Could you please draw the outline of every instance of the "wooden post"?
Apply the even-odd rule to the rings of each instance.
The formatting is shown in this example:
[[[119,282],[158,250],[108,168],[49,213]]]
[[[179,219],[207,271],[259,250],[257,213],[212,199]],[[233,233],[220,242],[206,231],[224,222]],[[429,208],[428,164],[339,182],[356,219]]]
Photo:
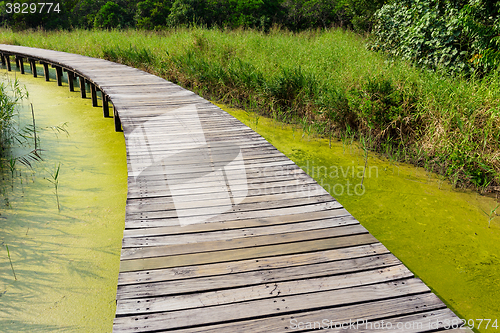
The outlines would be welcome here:
[[[79,77],[79,81],[81,96],[82,98],[86,98],[86,87],[85,82],[86,80],[82,77],[81,76]]]
[[[62,86],[62,77],[63,75],[62,68],[58,66],[53,65],[53,69],[54,67],[56,70],[56,74],[57,82],[58,86]]]
[[[19,71],[20,68],[19,61],[19,57],[17,56],[13,56],[15,57],[16,67]]]
[[[9,55],[5,55],[7,66],[7,70],[10,71],[11,71],[11,70],[10,56]]]
[[[44,76],[46,81],[50,81],[50,75],[49,70],[48,63],[42,62],[39,63],[42,64],[44,68]]]
[[[29,59],[30,64],[33,76],[33,77],[37,78],[37,77],[36,60],[33,59]]]
[[[24,68],[23,59],[22,57],[19,57],[19,66],[21,74],[25,74]]]
[[[90,83],[91,91],[92,105],[93,107],[97,107],[98,105],[97,97],[96,86],[92,83]]]
[[[6,66],[6,61],[3,53],[1,53],[1,62],[2,66]]]
[[[118,113],[116,109],[113,104],[113,115],[115,127],[115,131],[118,132],[123,132],[123,131],[120,119]]]
[[[70,71],[67,71],[68,78],[69,90],[72,92],[74,92],[74,73]]]
[[[109,109],[108,96],[101,91],[102,97],[103,115],[105,118],[109,117]]]

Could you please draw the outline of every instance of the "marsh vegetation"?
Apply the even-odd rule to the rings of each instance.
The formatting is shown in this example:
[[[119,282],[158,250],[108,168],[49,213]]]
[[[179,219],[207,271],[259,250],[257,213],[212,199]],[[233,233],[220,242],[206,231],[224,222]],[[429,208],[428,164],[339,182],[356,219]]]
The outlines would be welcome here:
[[[249,30],[226,31],[215,29],[190,28],[158,32],[136,31],[97,31],[75,30],[71,32],[43,32],[15,33],[5,30],[0,33],[1,42],[48,48],[99,57],[144,69],[197,92],[207,98],[257,112],[256,123],[259,115],[265,115],[282,122],[300,124],[304,128],[324,136],[340,139],[347,135],[358,141],[365,137],[367,150],[376,151],[394,160],[413,163],[443,175],[459,187],[474,187],[482,192],[496,191],[500,182],[500,163],[498,156],[500,133],[500,114],[497,107],[500,94],[500,74],[495,71],[481,77],[459,75],[451,76],[443,72],[418,68],[407,62],[393,59],[366,49],[366,39],[352,32],[341,30],[318,30],[295,33],[276,29],[266,33]]]

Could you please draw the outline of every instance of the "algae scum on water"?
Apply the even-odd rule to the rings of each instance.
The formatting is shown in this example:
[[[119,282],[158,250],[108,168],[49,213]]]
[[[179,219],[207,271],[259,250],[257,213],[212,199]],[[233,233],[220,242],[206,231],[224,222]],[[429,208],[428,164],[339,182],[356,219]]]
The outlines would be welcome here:
[[[500,218],[490,212],[498,205],[494,199],[468,191],[458,191],[448,182],[424,169],[383,159],[363,149],[362,145],[347,139],[340,142],[333,142],[330,149],[328,139],[313,138],[292,126],[281,124],[265,117],[256,122],[257,115],[218,105],[253,129],[290,158],[336,198],[346,209],[417,276],[423,280],[459,317],[468,320],[485,319],[500,320],[500,224]],[[495,332],[495,328],[484,329],[484,323],[479,332]]]
[[[78,91],[70,93],[67,84],[59,88],[54,81],[47,83],[42,79],[13,72],[8,74],[11,79],[17,76],[21,84],[25,85],[29,93],[29,101],[24,101],[19,121],[31,121],[30,101],[33,105],[43,161],[33,164],[33,170],[19,165],[11,186],[10,175],[4,172],[0,213],[0,243],[8,246],[11,261],[17,280],[13,274],[5,246],[0,247],[0,332],[62,331],[67,332],[106,332],[111,331],[115,310],[116,289],[126,201],[126,155],[123,134],[114,132],[113,120],[102,118],[102,110],[91,106],[90,99],[81,99]],[[14,151],[14,156],[18,156],[22,151]]]

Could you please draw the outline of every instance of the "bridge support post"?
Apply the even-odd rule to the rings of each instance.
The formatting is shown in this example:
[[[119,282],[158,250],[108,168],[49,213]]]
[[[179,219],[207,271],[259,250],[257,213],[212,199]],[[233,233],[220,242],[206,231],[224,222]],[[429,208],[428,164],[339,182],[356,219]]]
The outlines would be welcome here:
[[[9,71],[11,71],[11,70],[10,56],[9,55],[5,55],[6,63],[8,72]]]
[[[44,69],[44,73],[45,81],[50,81],[50,74],[49,70],[48,63],[43,62],[39,62],[43,65]]]
[[[79,83],[81,95],[81,98],[86,98],[86,87],[85,82],[86,80],[82,77],[80,75],[79,79]]]
[[[118,113],[116,109],[113,104],[113,114],[115,129],[116,132],[123,132],[123,131],[120,119]]]
[[[109,99],[107,95],[105,95],[101,90],[102,97],[103,115],[106,118],[110,117],[109,116],[109,102],[108,104]]]
[[[23,74],[25,74],[24,68],[23,59],[22,57],[18,57],[18,68],[20,69],[20,73]]]
[[[69,90],[72,92],[74,92],[74,73],[70,71],[67,71],[68,78]]]
[[[58,86],[62,86],[62,82],[63,72],[61,67],[57,66],[55,66],[56,71],[57,83]]]
[[[32,59],[28,59],[30,63],[31,70],[33,75],[33,77],[37,78],[37,77],[36,60]]]
[[[0,54],[1,56],[1,62],[2,66],[6,66],[6,61],[3,53]]]
[[[96,86],[92,83],[90,83],[91,91],[92,105],[93,107],[97,107],[98,106],[97,95]]]

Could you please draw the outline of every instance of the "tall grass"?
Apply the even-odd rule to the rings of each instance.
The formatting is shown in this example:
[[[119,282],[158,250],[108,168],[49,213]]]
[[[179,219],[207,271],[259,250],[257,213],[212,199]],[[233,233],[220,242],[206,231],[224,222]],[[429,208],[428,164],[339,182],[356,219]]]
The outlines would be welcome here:
[[[301,126],[308,129],[314,128],[319,134],[341,138],[355,133],[356,138],[370,137],[368,149],[379,151],[390,158],[414,163],[447,176],[459,186],[473,186],[487,191],[500,184],[499,142],[500,138],[500,112],[498,105],[500,94],[500,79],[498,71],[481,80],[447,76],[441,73],[419,70],[404,62],[390,60],[365,48],[365,40],[359,35],[343,30],[318,30],[295,33],[275,29],[266,34],[258,31],[244,30],[227,31],[192,28],[159,32],[127,31],[87,31],[83,30],[51,32],[33,31],[22,33],[0,30],[0,42],[53,49],[99,57],[138,67],[161,76],[212,99],[258,112],[285,122],[308,123]]]
[[[11,189],[14,190],[14,180],[20,173],[18,169],[19,163],[32,170],[32,164],[43,160],[40,154],[41,150],[38,148],[34,114],[32,107],[32,125],[23,125],[19,123],[19,107],[21,102],[28,97],[28,93],[26,89],[20,85],[18,80],[9,80],[7,78],[0,83],[0,171],[3,172],[4,168],[9,170],[11,181]],[[31,146],[32,141],[34,141],[34,150]],[[20,179],[22,184],[22,177]]]

